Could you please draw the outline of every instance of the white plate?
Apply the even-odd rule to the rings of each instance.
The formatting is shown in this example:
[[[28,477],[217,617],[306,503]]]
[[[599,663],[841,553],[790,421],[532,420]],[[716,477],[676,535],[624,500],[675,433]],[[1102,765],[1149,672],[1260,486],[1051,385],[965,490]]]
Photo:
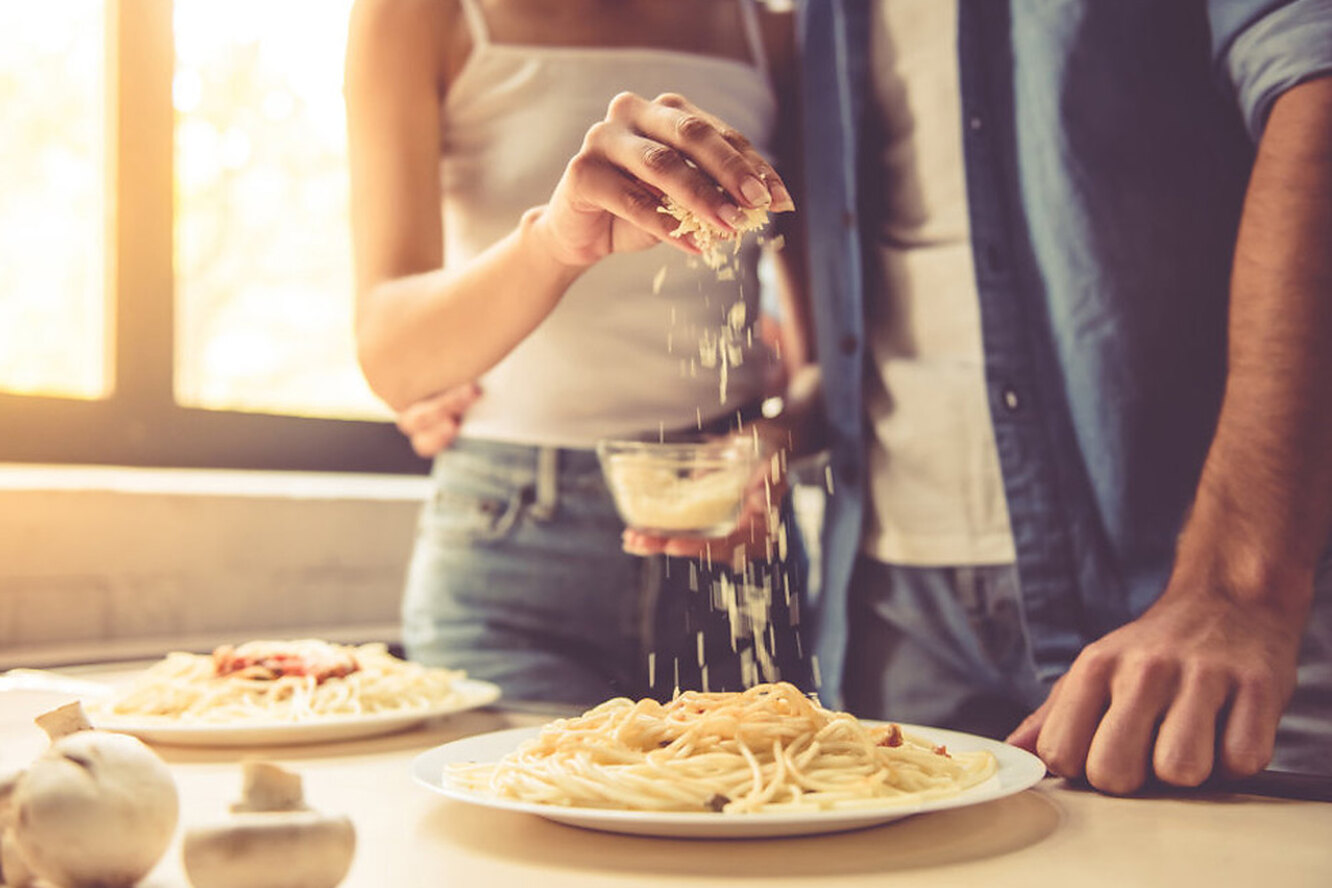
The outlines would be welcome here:
[[[490,704],[500,697],[500,688],[492,683],[473,679],[461,679],[454,684],[458,694],[455,699],[439,705],[408,710],[349,716],[333,716],[301,722],[258,722],[219,724],[194,724],[138,717],[117,716],[90,711],[89,718],[96,728],[134,735],[146,741],[172,745],[228,747],[281,745],[319,743],[376,736],[404,730],[432,718],[456,713]]]
[[[645,812],[552,806],[495,797],[446,783],[443,779],[444,768],[449,764],[496,761],[539,732],[540,728],[520,728],[479,735],[447,743],[419,755],[412,763],[412,775],[419,783],[450,798],[493,808],[529,813],[570,825],[616,833],[677,838],[749,838],[810,835],[854,829],[886,823],[916,814],[978,804],[1016,794],[1039,782],[1046,774],[1046,767],[1036,756],[1008,744],[960,732],[903,724],[902,729],[958,752],[988,750],[997,760],[997,773],[985,781],[952,797],[923,800],[875,809],[866,809],[724,815],[708,812]]]

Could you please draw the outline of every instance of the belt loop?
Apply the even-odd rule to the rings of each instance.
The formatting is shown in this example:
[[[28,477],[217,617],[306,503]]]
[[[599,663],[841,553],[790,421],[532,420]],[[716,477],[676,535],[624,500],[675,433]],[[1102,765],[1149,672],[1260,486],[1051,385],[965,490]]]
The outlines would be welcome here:
[[[535,498],[529,513],[537,520],[546,521],[554,517],[559,497],[559,448],[541,446],[537,448],[535,491]]]

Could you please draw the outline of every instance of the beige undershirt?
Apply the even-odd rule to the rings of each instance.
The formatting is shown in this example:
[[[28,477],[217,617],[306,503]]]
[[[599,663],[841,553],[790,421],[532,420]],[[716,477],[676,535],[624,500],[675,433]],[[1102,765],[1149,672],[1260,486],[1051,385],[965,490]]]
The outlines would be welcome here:
[[[884,170],[877,194],[876,278],[867,295],[869,504],[861,551],[881,562],[917,566],[1011,563],[1014,551],[985,391],[979,307],[969,240],[956,49],[957,3],[938,0],[877,0],[872,15],[872,54],[878,127],[875,143]]]

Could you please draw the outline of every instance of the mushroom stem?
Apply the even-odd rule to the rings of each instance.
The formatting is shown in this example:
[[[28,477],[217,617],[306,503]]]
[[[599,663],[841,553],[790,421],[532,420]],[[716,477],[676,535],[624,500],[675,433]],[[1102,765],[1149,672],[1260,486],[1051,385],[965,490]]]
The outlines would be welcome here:
[[[35,723],[44,730],[53,743],[70,734],[93,729],[87,717],[81,702],[76,700],[36,717]]]
[[[230,806],[232,813],[251,812],[299,811],[309,809],[304,800],[301,776],[268,762],[251,760],[243,763],[242,798]]]

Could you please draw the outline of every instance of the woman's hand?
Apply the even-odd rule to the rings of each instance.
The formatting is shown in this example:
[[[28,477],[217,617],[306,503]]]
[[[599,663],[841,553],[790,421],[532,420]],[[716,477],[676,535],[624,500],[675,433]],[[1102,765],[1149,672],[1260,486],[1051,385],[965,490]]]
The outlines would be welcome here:
[[[747,489],[736,528],[727,537],[707,539],[659,536],[628,528],[622,534],[622,549],[629,554],[644,556],[664,554],[669,556],[706,559],[724,564],[760,560],[777,560],[785,553],[780,528],[781,504],[789,491],[783,473],[773,472],[770,467],[766,467],[755,475]],[[778,457],[769,463],[780,464],[782,458]]]
[[[784,394],[782,409],[776,416],[755,421],[749,425],[747,434],[756,436],[769,457],[748,485],[737,528],[724,538],[709,539],[657,536],[630,529],[623,532],[622,547],[627,553],[643,556],[659,554],[681,557],[707,558],[728,563],[744,560],[778,559],[785,556],[780,506],[789,492],[788,459],[812,454],[826,446],[826,425],[823,411],[821,373],[816,363],[795,370]]]
[[[480,395],[480,388],[474,383],[464,383],[411,404],[397,414],[396,425],[401,432],[408,437],[415,453],[422,458],[432,458],[450,446],[457,437],[464,414]]]
[[[782,537],[781,506],[789,491],[786,466],[790,437],[782,426],[767,419],[750,424],[746,432],[736,433],[743,445],[759,447],[765,456],[747,483],[735,529],[725,537],[702,539],[695,537],[679,537],[651,534],[629,528],[622,534],[622,547],[626,553],[643,556],[662,554],[678,557],[703,558],[726,564],[763,560],[777,560],[785,555],[785,541]]]
[[[587,266],[614,252],[641,250],[664,240],[688,252],[698,252],[688,240],[670,236],[678,223],[672,216],[658,211],[665,196],[725,232],[732,232],[743,217],[740,207],[785,210],[794,207],[789,192],[773,168],[738,131],[676,94],[664,94],[650,101],[626,91],[612,99],[605,119],[592,126],[534,225],[556,261],[569,266]]]

